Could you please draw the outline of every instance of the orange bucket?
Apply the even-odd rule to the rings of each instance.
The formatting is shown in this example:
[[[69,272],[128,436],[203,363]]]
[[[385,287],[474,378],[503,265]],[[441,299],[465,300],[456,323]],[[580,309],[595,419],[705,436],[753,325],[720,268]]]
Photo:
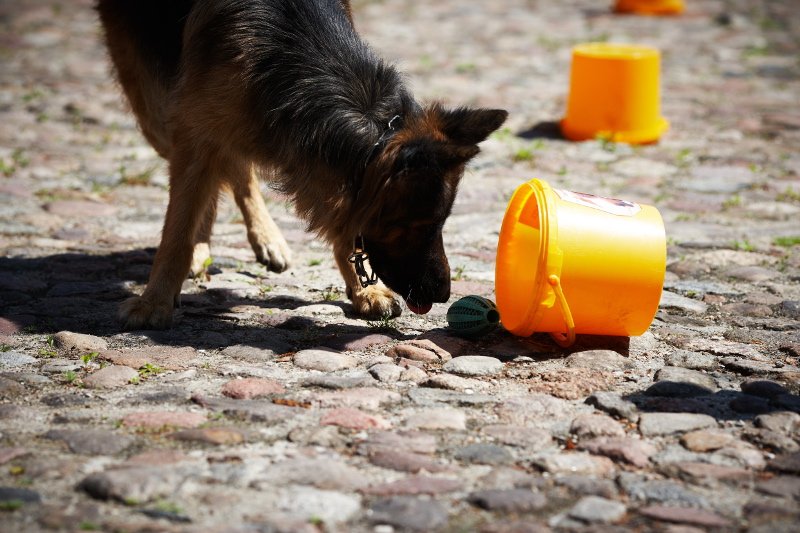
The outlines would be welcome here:
[[[614,9],[618,13],[626,13],[646,15],[676,15],[682,13],[685,8],[683,0],[617,0]]]
[[[637,45],[602,43],[587,43],[573,47],[569,94],[566,115],[561,122],[561,130],[566,138],[576,141],[588,140],[600,137],[617,142],[643,144],[657,141],[668,127],[668,123],[660,114],[660,91],[659,84],[660,54],[658,49]]]
[[[572,345],[576,333],[625,336],[640,335],[648,329],[658,308],[666,267],[666,241],[663,221],[657,209],[651,206],[551,188],[545,181],[534,179],[517,188],[510,201],[502,225],[498,246],[495,277],[497,304],[503,326],[514,335],[528,336],[535,332],[548,332],[562,346]]]

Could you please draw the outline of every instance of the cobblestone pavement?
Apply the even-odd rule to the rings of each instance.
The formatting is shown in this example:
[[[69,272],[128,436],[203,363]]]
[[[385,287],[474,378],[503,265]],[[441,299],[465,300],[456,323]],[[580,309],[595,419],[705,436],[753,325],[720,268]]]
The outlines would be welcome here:
[[[535,176],[560,187],[657,205],[668,227],[668,270],[660,309],[648,333],[634,338],[583,337],[567,352],[543,335],[520,339],[499,331],[472,343],[447,335],[444,304],[422,318],[408,313],[393,321],[367,322],[353,317],[329,250],[295,218],[286,199],[268,192],[270,208],[298,257],[294,269],[276,276],[254,262],[241,219],[228,202],[219,214],[209,276],[185,283],[182,306],[172,330],[121,332],[114,318],[117,302],[143,288],[158,239],[167,196],[165,165],[143,140],[112,82],[90,1],[0,1],[0,394],[0,531],[484,531],[797,531],[800,523],[800,140],[800,13],[795,2],[688,0],[686,14],[672,19],[613,15],[604,1],[497,0],[477,2],[356,1],[355,20],[367,40],[386,57],[399,63],[421,99],[509,108],[507,129],[492,136],[467,173],[444,236],[454,274],[453,299],[470,293],[493,297],[493,265],[500,222],[512,189]],[[571,45],[592,40],[647,43],[662,49],[663,112],[672,128],[657,145],[638,147],[597,142],[571,143],[555,137],[552,123],[563,115]]]

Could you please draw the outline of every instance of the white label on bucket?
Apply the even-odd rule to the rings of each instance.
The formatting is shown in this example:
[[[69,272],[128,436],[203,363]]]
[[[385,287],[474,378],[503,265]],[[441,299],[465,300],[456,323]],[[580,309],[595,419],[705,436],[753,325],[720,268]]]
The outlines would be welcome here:
[[[614,215],[629,216],[635,216],[642,208],[636,203],[628,201],[597,196],[585,193],[581,193],[558,189],[553,189],[563,201],[568,202],[603,211]]]

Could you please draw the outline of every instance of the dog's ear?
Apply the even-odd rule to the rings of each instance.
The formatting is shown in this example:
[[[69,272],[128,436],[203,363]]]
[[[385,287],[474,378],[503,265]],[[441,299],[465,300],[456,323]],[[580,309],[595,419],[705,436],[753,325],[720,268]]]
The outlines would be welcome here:
[[[421,138],[407,143],[399,150],[395,165],[395,175],[406,173],[413,173],[418,171],[438,173],[443,173],[457,166],[465,163],[479,153],[479,148],[473,144],[468,146],[454,144],[426,138]]]
[[[496,109],[474,109],[462,107],[454,110],[440,110],[440,117],[443,131],[454,143],[462,145],[475,145],[486,139],[492,132],[496,130],[504,123],[508,116],[507,111]]]

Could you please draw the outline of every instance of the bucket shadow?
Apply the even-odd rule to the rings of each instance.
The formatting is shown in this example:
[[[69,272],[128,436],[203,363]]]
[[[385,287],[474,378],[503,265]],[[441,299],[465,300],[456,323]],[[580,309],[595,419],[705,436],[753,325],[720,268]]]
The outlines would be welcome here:
[[[536,124],[530,128],[519,132],[515,135],[526,140],[543,139],[566,140],[561,131],[560,124],[558,121],[544,121]]]
[[[141,249],[100,255],[77,253],[66,253],[34,258],[0,258],[0,331],[19,330],[42,334],[51,334],[62,330],[107,337],[122,333],[117,317],[118,303],[135,294],[133,290],[146,281],[156,249]],[[160,344],[208,349],[240,344],[285,351],[317,346],[342,347],[345,343],[376,333],[399,339],[407,336],[384,324],[365,322],[361,325],[336,323],[338,314],[326,319],[294,313],[298,307],[323,303],[340,307],[345,317],[354,318],[350,304],[342,301],[313,301],[280,293],[281,278],[276,276],[265,281],[278,288],[273,292],[253,296],[222,288],[182,295],[182,306],[175,313],[173,327],[168,330],[143,330],[132,332]],[[243,314],[234,309],[240,306],[250,306],[250,312]]]
[[[659,412],[705,414],[713,417],[718,420],[743,420],[752,419],[761,414],[767,414],[780,411],[788,411],[800,413],[800,397],[775,382],[768,380],[756,380],[751,386],[762,384],[762,389],[769,390],[768,394],[757,395],[735,390],[723,390],[713,391],[693,383],[673,381],[663,381],[657,382],[644,390],[624,397],[634,403],[641,412]]]

